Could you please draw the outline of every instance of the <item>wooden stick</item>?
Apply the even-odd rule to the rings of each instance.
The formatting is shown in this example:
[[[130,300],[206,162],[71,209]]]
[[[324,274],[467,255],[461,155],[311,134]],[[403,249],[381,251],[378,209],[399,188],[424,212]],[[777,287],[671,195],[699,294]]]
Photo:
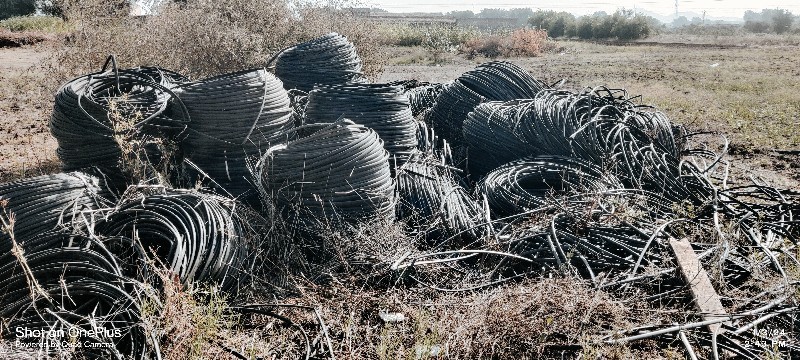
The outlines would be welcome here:
[[[723,318],[728,318],[727,313],[707,274],[691,246],[688,240],[684,239],[670,239],[670,245],[676,257],[679,268],[685,281],[689,286],[697,307],[704,320],[713,320]],[[721,322],[707,325],[712,334],[721,332]]]

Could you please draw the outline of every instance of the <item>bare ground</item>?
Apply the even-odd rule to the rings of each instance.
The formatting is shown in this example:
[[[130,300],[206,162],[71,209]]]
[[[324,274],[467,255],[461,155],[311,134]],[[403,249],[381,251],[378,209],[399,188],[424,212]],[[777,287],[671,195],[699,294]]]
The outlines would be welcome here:
[[[57,146],[55,139],[49,133],[47,121],[50,109],[34,99],[40,96],[33,82],[39,74],[31,69],[46,59],[48,55],[43,46],[35,47],[0,48],[0,181],[18,177],[56,171],[58,167],[55,153]]]

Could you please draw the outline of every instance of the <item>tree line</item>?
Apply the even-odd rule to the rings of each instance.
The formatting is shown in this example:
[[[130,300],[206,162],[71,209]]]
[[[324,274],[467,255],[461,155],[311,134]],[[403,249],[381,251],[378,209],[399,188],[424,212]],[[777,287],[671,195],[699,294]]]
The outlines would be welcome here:
[[[778,34],[789,32],[796,17],[789,11],[782,9],[763,9],[759,14],[750,10],[746,11],[743,18],[745,22],[743,26],[745,30],[757,33],[765,33],[772,32]]]
[[[591,15],[576,17],[571,13],[562,11],[558,12],[551,10],[537,10],[529,20],[529,24],[534,27],[546,30],[549,36],[554,38],[563,37],[586,39],[608,39],[615,38],[621,40],[632,40],[645,38],[655,33],[661,26],[659,21],[652,17],[636,14],[632,11],[622,9],[610,15],[604,12],[597,12]]]

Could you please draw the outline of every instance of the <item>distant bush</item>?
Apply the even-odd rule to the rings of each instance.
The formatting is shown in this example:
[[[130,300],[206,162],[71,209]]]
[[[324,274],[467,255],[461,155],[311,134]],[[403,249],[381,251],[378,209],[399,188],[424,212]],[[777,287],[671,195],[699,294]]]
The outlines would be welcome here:
[[[543,30],[531,29],[518,29],[506,35],[492,35],[475,38],[468,41],[463,44],[460,51],[470,57],[474,57],[479,55],[491,58],[502,56],[537,56],[553,48],[552,43],[548,42],[547,32]]]
[[[63,32],[69,30],[65,23],[61,18],[49,16],[20,16],[10,18],[0,21],[0,28],[3,28],[13,32],[32,31],[57,32]]]
[[[389,24],[379,25],[378,28],[381,43],[385,45],[408,46],[424,46],[430,48],[435,48],[442,49],[455,47],[476,36],[477,31],[471,28],[449,24],[430,24],[426,25],[397,23],[399,24]]]
[[[538,10],[533,14],[529,20],[529,24],[539,29],[546,30],[548,35],[555,38],[564,36],[571,37],[575,35],[575,26],[576,20],[575,16],[567,12],[556,12],[552,10]]]
[[[602,12],[598,12],[592,15],[575,18],[571,13],[539,10],[529,19],[529,24],[539,29],[546,30],[549,36],[554,38],[561,37],[577,37],[583,39],[603,39],[616,38],[620,40],[632,40],[645,38],[655,33],[659,26],[659,22],[654,18],[635,14],[631,11],[621,10],[611,15]]]
[[[766,33],[770,32],[778,34],[783,34],[791,30],[794,19],[794,15],[789,11],[782,9],[764,9],[758,13],[749,10],[745,12],[744,17],[745,22],[744,27],[745,30],[756,33]]]
[[[630,18],[626,18],[615,21],[612,27],[612,33],[617,39],[624,40],[632,40],[649,37],[652,30],[646,20],[643,16],[635,16]]]

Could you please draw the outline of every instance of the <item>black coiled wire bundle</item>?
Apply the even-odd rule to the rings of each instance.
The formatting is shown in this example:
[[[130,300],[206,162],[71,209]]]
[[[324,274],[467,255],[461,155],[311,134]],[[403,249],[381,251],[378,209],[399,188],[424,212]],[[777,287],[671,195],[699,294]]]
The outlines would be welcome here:
[[[533,100],[516,100],[508,102],[488,102],[478,105],[468,116],[463,126],[464,140],[468,147],[468,165],[471,177],[475,180],[479,180],[486,174],[500,166],[514,160],[521,158],[536,152],[520,134],[520,124],[526,120],[527,110]]]
[[[117,249],[121,243],[128,243],[141,248],[148,257],[153,255],[171,271],[177,274],[183,284],[202,282],[218,284],[222,290],[235,292],[250,272],[253,265],[247,254],[261,243],[259,236],[249,231],[253,218],[241,216],[235,209],[237,205],[235,201],[217,196],[188,191],[175,190],[162,194],[148,195],[125,202],[109,213],[94,228],[94,232],[105,237],[123,237],[126,241],[116,241]],[[141,268],[147,266],[146,259],[133,259]],[[129,274],[136,277],[140,274]]]
[[[394,219],[395,184],[391,176],[388,153],[376,132],[346,119],[342,119],[332,124],[307,125],[319,129],[308,136],[269,149],[261,159],[257,167],[260,178],[259,188],[266,201],[275,205],[285,215],[289,217],[290,225],[300,229],[313,229],[324,226],[365,221],[372,219]]]
[[[7,216],[14,215],[13,235],[19,241],[25,241],[47,231],[53,230],[59,227],[76,226],[92,218],[97,210],[108,207],[112,205],[106,184],[100,178],[79,172],[46,175],[18,180],[0,185],[0,201],[8,201],[4,209],[0,209],[0,216],[5,212]],[[0,230],[0,239],[5,239],[9,235]]]
[[[409,100],[411,107],[412,115],[416,117],[420,115],[425,111],[431,109],[434,105],[439,95],[443,92],[445,88],[444,84],[430,84],[426,83],[410,89],[405,92]]]
[[[331,85],[363,81],[361,58],[357,55],[355,46],[345,37],[336,33],[329,33],[318,38],[294,46],[285,50],[276,57],[275,64],[275,75],[282,80],[286,90],[295,89],[307,92],[312,90],[315,85]]]
[[[349,84],[343,85],[318,86],[308,94],[308,103],[305,109],[305,123],[309,124],[324,123],[331,123],[342,117],[372,129],[379,135],[386,149],[392,157],[391,162],[400,164],[411,155],[417,144],[417,126],[410,109],[408,98],[403,95],[400,87],[380,84]]]
[[[142,312],[141,299],[147,296],[146,291],[134,281],[123,274],[115,256],[98,239],[62,232],[44,232],[21,243],[0,237],[0,316],[3,320],[1,331],[10,336],[16,336],[18,328],[43,331],[53,336],[17,337],[20,342],[38,344],[43,340],[52,352],[74,350],[88,358],[119,359],[152,359],[152,350],[148,346],[149,340],[141,324]],[[71,341],[73,335],[80,346],[74,347],[63,345]],[[157,297],[152,297],[153,304],[157,303]]]
[[[461,145],[463,131],[462,126],[468,115],[478,104],[487,101],[507,101],[517,99],[529,99],[537,95],[545,86],[520,67],[509,62],[495,61],[479,65],[473,70],[465,73],[454,81],[444,86],[435,103],[429,112],[427,121],[449,141],[455,145]]]
[[[501,163],[527,156],[541,155],[571,157],[608,167],[630,188],[651,190],[665,193],[673,199],[683,199],[690,195],[679,168],[681,148],[673,133],[672,124],[664,114],[632,103],[614,90],[599,88],[580,93],[552,90],[541,91],[534,99],[484,103],[470,113],[464,125],[464,137],[469,149],[469,167],[476,180]],[[701,184],[695,186],[700,197],[704,197]]]
[[[571,156],[595,163],[613,166],[612,170],[627,187],[663,192],[671,198],[681,200],[690,195],[682,179],[679,167],[681,150],[674,136],[671,123],[663,113],[652,111],[645,107],[635,105],[626,99],[626,95],[601,87],[578,94],[561,91],[544,91],[531,102],[524,102],[523,118],[518,126],[531,154]]]
[[[57,152],[65,170],[74,170],[95,166],[105,170],[119,172],[119,165],[122,152],[114,136],[124,132],[137,131],[150,133],[160,136],[174,136],[182,131],[188,120],[180,102],[175,103],[175,96],[171,89],[186,78],[175,73],[157,68],[116,69],[116,60],[111,56],[102,71],[79,77],[65,84],[56,94],[53,112],[49,124],[51,132],[58,142],[59,146]],[[166,111],[169,105],[178,110],[171,111],[174,115],[168,116]],[[113,69],[106,70],[109,64],[113,64]]]
[[[513,161],[498,168],[488,174],[477,186],[479,193],[484,194],[492,211],[499,215],[513,215],[545,205],[549,196],[582,193],[592,193],[621,188],[623,187],[614,176],[606,174],[604,170],[598,166],[580,159],[554,156],[535,156]]]
[[[247,164],[248,157],[257,157],[273,143],[286,140],[281,134],[294,127],[288,94],[283,88],[281,81],[263,69],[255,69],[222,75],[184,86],[179,90],[179,96],[185,105],[192,120],[188,129],[188,135],[182,144],[186,157],[217,185],[230,195],[244,199],[257,198],[257,194],[249,180],[250,175]]]
[[[459,183],[452,169],[431,158],[423,156],[416,156],[404,164],[399,170],[396,177],[398,199],[397,206],[397,217],[409,225],[413,233],[422,234],[435,245],[453,246],[454,240],[449,244],[440,243],[446,239],[459,239],[461,244],[473,242],[486,234],[488,217],[481,206]]]

